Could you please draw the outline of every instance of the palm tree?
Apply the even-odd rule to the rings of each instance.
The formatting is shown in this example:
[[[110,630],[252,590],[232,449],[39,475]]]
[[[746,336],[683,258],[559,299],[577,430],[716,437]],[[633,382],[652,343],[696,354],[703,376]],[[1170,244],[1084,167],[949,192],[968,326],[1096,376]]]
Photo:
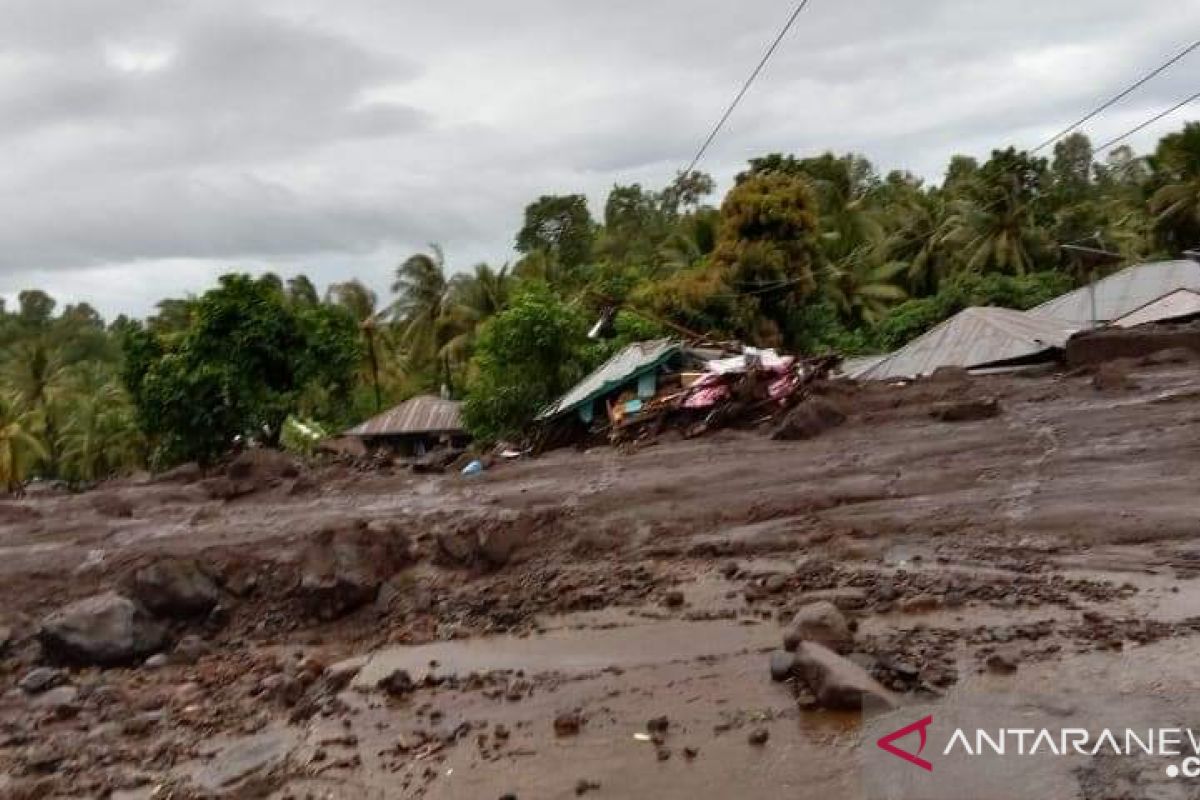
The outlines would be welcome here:
[[[902,206],[898,213],[899,218],[884,242],[887,260],[904,262],[908,265],[905,274],[905,284],[910,294],[923,296],[935,293],[941,279],[946,277],[951,265],[945,242],[946,228],[944,223],[945,203],[941,197],[923,195]]]
[[[507,305],[511,282],[507,264],[497,271],[485,262],[475,266],[473,273],[456,275],[450,280],[447,303],[443,322],[448,339],[439,352],[442,357],[458,363],[465,362],[473,346],[478,327],[485,321],[500,312]]]
[[[140,439],[131,402],[124,389],[110,372],[94,361],[72,367],[63,401],[65,422],[58,440],[61,469],[74,480],[92,482],[138,464]]]
[[[25,480],[31,467],[39,461],[47,457],[46,449],[30,429],[28,412],[19,413],[14,398],[0,396],[0,483],[9,494],[20,494]]]
[[[883,248],[879,244],[864,243],[838,261],[827,264],[824,285],[825,292],[843,317],[854,322],[872,325],[885,315],[890,306],[907,298],[907,294],[897,283],[897,279],[907,271],[908,265],[901,261],[882,261]]]
[[[1187,123],[1182,131],[1170,134],[1161,140],[1151,161],[1157,175],[1165,183],[1152,196],[1150,206],[1165,243],[1179,250],[1200,244],[1200,122]]]
[[[0,380],[12,393],[11,401],[16,405],[16,411],[24,416],[25,424],[31,432],[47,444],[47,457],[52,473],[57,462],[55,402],[63,386],[67,372],[59,352],[51,347],[44,335],[38,335],[17,344],[1,367]]]
[[[436,357],[441,346],[438,334],[446,313],[449,285],[445,271],[445,261],[442,249],[437,244],[430,244],[431,253],[417,253],[405,260],[396,270],[396,278],[390,290],[398,297],[391,307],[394,318],[401,327],[401,340],[411,356],[421,363],[429,363]]]
[[[658,253],[662,271],[666,274],[673,274],[696,266],[713,251],[716,245],[719,221],[719,211],[706,208],[685,216],[659,247]]]

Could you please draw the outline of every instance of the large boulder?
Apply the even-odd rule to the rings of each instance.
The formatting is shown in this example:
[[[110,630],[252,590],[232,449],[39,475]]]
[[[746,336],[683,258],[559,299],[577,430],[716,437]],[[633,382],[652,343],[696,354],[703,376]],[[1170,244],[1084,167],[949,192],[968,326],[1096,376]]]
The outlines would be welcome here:
[[[860,710],[867,704],[894,707],[896,702],[892,694],[870,676],[862,667],[819,644],[812,642],[802,642],[796,652],[792,672],[802,682],[807,685],[818,706],[828,709],[853,711]]]
[[[819,601],[801,606],[793,617],[791,628],[784,636],[784,646],[786,651],[796,651],[801,642],[816,642],[837,652],[848,653],[853,649],[854,635],[844,615],[834,604],[828,601]]]
[[[72,603],[47,616],[42,622],[38,635],[44,649],[53,657],[73,662],[106,666],[126,664],[142,659],[162,649],[167,639],[166,629],[132,600],[115,592],[107,592]]]
[[[831,428],[841,425],[846,419],[845,414],[828,399],[821,397],[814,397],[803,402],[788,412],[772,434],[772,438],[778,440],[800,440],[812,438]]]
[[[348,526],[326,528],[316,533],[303,552],[299,592],[302,599],[312,613],[323,619],[333,619],[374,601],[382,583],[411,561],[410,543],[406,534],[393,525],[382,523],[367,524],[358,522]]]
[[[140,569],[134,573],[131,584],[131,592],[134,598],[149,610],[158,615],[170,617],[189,617],[208,613],[220,601],[220,590],[214,581],[195,560],[180,558],[167,558]]]

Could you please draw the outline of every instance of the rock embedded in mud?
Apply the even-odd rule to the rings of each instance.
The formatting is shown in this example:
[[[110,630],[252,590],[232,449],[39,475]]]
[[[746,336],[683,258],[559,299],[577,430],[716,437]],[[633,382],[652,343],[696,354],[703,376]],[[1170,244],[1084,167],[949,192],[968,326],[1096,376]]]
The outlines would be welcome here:
[[[801,642],[813,642],[821,644],[839,653],[848,653],[854,648],[854,635],[844,615],[832,602],[820,601],[801,606],[793,617],[791,629],[784,636],[784,649],[790,652],[795,651]]]
[[[685,599],[684,592],[677,590],[672,590],[667,592],[663,595],[662,604],[668,608],[676,608],[681,607],[684,603]]]
[[[654,733],[666,733],[669,727],[669,719],[665,714],[657,717],[652,718],[647,722],[646,727],[647,731]]]
[[[985,663],[987,670],[993,674],[1008,675],[1014,674],[1018,669],[1018,660],[1015,653],[1007,652],[997,652],[988,656]]]
[[[748,737],[748,741],[751,745],[762,746],[766,744],[769,739],[769,731],[765,728],[760,727],[753,730]]]
[[[555,718],[553,724],[555,734],[560,737],[578,735],[583,723],[583,718],[579,711],[571,711],[558,714]]]
[[[985,398],[935,403],[930,410],[930,416],[937,420],[945,422],[958,422],[975,421],[997,417],[1001,411],[998,399],[994,397]]]
[[[395,697],[401,697],[409,695],[416,689],[416,685],[408,671],[401,669],[396,669],[378,681],[376,686],[390,696]]]
[[[787,413],[772,434],[772,439],[790,441],[814,438],[825,431],[843,424],[846,419],[845,414],[828,399],[821,397],[814,397],[803,402]]]
[[[67,677],[64,671],[56,668],[43,666],[33,669],[20,679],[17,685],[22,690],[28,694],[38,694],[66,682]]]
[[[110,492],[100,492],[92,495],[90,499],[92,508],[102,516],[116,518],[129,518],[133,516],[134,508],[132,502],[121,494]]]
[[[772,651],[770,655],[770,663],[769,667],[772,680],[778,682],[782,682],[788,680],[791,676],[796,664],[796,657],[793,652],[781,651]]]
[[[132,597],[156,615],[173,618],[182,618],[206,614],[218,604],[221,592],[215,582],[195,559],[167,558],[137,570],[133,576],[130,589]]]
[[[42,621],[38,637],[44,649],[53,657],[80,663],[107,666],[128,664],[159,651],[167,641],[167,630],[132,600],[115,592],[107,592],[75,602],[52,613]]]
[[[895,706],[895,698],[860,666],[817,643],[806,641],[797,648],[795,674],[812,694],[818,706],[831,710],[861,710],[867,703],[889,708]]]
[[[581,796],[590,791],[601,789],[601,784],[598,782],[586,779],[581,779],[576,782],[575,791],[576,796]]]
[[[334,619],[374,601],[382,583],[412,561],[408,536],[394,526],[384,524],[371,526],[359,522],[348,526],[327,528],[314,535],[303,553],[299,591],[302,600],[311,612],[322,619]]]
[[[181,638],[170,654],[171,664],[194,665],[203,657],[211,653],[213,648],[199,636],[192,634],[188,634]]]

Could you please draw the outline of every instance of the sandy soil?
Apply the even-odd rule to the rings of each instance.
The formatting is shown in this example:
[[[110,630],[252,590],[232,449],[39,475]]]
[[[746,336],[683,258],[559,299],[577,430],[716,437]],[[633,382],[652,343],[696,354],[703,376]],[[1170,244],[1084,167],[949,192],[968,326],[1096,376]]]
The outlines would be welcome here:
[[[1128,389],[1097,390],[1090,375],[1052,373],[922,382],[905,388],[830,385],[823,392],[849,415],[847,423],[808,441],[774,442],[762,431],[725,431],[692,441],[667,440],[633,452],[565,450],[499,465],[475,478],[357,470],[338,465],[252,474],[231,488],[228,477],[116,482],[83,494],[36,493],[0,506],[0,681],[0,797],[242,797],[467,798],[863,796],[859,715],[813,709],[792,681],[772,682],[766,665],[797,607],[831,599],[857,626],[854,658],[905,702],[924,703],[1037,690],[1055,697],[1170,704],[1200,684],[1191,667],[1200,618],[1196,526],[1200,513],[1200,373],[1194,363],[1135,364]],[[212,613],[164,620],[181,651],[108,669],[54,661],[37,640],[43,618],[69,602],[111,589],[126,592],[137,569],[178,557],[196,559],[220,587],[220,604]],[[398,547],[353,563],[370,585],[369,599],[335,586],[336,609],[305,588],[313,560],[358,547],[364,537],[386,538]],[[955,424],[930,418],[932,403],[997,396],[1000,416]],[[27,690],[17,684],[41,665],[57,669],[49,689]],[[361,537],[322,552],[319,533],[355,529]],[[1095,773],[1080,774],[1073,797],[1099,796]],[[1018,667],[1013,674],[993,674],[985,664],[998,651]],[[376,685],[399,669],[413,681],[388,692]],[[555,719],[577,714],[578,732],[556,731]],[[667,732],[649,736],[649,720],[667,716]]]

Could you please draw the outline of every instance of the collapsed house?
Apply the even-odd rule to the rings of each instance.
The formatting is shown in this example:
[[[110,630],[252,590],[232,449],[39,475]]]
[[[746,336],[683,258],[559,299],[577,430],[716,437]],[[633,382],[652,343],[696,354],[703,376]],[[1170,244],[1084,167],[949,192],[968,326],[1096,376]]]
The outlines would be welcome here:
[[[686,437],[696,435],[715,426],[765,420],[794,403],[802,387],[826,373],[837,359],[825,358],[806,362],[771,350],[731,345],[701,348],[668,338],[628,344],[538,415],[542,449],[603,436],[614,443],[652,438],[668,427],[679,428]]]
[[[419,457],[439,447],[455,449],[465,447],[471,438],[463,426],[460,403],[432,395],[420,395],[411,398],[388,410],[344,432],[343,436],[360,440],[368,450],[386,449],[401,455]]]
[[[1081,330],[1114,323],[1141,309],[1137,324],[1162,321],[1177,316],[1174,302],[1161,302],[1183,289],[1190,293],[1200,292],[1200,262],[1184,259],[1172,261],[1154,262],[1131,266],[1102,279],[1048,301],[1026,312],[1032,316],[1071,321]],[[1195,312],[1186,310],[1183,315]]]
[[[973,369],[1015,367],[1038,363],[1060,356],[1069,338],[1079,329],[1072,323],[1047,317],[1035,317],[1023,312],[997,307],[970,307],[944,321],[891,354],[852,366],[848,377],[866,380],[908,379],[930,374],[941,367],[952,366]]]

